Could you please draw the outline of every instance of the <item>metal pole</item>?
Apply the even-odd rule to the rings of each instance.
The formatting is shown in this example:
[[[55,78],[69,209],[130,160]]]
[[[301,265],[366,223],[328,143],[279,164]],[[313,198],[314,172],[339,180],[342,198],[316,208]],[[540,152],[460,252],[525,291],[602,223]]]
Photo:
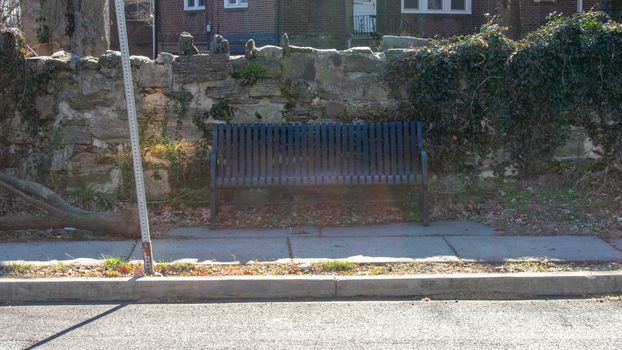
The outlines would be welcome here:
[[[135,103],[132,74],[131,70],[124,9],[124,0],[115,0],[115,4],[122,66],[123,72],[130,135],[137,197],[144,261],[144,269],[147,274],[153,274],[153,255],[150,236],[147,207],[144,185],[144,181],[142,165]]]
[[[157,55],[156,50],[156,15],[155,4],[155,0],[151,0],[151,8],[152,30],[152,59],[155,60]]]

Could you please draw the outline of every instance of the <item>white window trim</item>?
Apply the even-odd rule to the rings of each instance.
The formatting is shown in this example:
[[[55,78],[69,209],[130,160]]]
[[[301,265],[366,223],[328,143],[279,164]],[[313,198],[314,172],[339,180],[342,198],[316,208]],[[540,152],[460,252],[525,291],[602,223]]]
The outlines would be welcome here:
[[[205,10],[205,5],[201,6],[197,4],[199,4],[199,0],[195,0],[195,5],[191,7],[192,6],[188,6],[188,0],[184,0],[184,10],[187,11]]]
[[[420,9],[408,9],[404,8],[404,0],[401,0],[401,13],[410,13],[433,14],[471,14],[472,10],[472,0],[465,0],[465,10],[451,10],[451,0],[443,0],[442,7],[444,8],[441,10],[431,10],[427,8],[428,4],[428,0],[419,0]]]
[[[241,1],[240,0],[236,0],[236,4],[235,5],[229,4],[229,0],[224,0],[224,8],[247,8],[248,6],[248,1],[245,3],[241,3]]]

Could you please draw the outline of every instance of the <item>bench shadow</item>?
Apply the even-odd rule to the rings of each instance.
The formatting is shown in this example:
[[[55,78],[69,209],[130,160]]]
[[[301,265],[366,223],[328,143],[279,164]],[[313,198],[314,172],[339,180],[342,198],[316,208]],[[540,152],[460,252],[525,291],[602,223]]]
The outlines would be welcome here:
[[[106,311],[92,317],[79,323],[54,334],[26,348],[27,350],[31,349],[35,349],[48,343],[70,332],[104,317],[113,313],[119,310],[128,305],[128,303],[124,303],[116,306]]]

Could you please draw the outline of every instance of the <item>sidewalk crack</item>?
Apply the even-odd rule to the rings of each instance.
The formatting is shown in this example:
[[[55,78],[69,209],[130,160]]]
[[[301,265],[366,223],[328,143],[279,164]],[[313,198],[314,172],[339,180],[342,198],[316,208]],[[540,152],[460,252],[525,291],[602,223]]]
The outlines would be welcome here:
[[[461,260],[461,258],[457,251],[446,238],[445,236],[441,236],[441,237],[443,240],[451,250],[457,258]]]
[[[128,261],[130,260],[135,250],[137,245],[138,245],[139,240],[136,240],[132,246],[129,253],[126,258],[125,260]]]
[[[294,259],[293,255],[293,251],[292,247],[291,240],[288,236],[286,239],[288,251],[289,257],[290,259]]]
[[[612,247],[616,250],[620,252],[622,252],[622,249],[618,248],[617,246],[610,242],[599,237],[596,237],[599,239]]]

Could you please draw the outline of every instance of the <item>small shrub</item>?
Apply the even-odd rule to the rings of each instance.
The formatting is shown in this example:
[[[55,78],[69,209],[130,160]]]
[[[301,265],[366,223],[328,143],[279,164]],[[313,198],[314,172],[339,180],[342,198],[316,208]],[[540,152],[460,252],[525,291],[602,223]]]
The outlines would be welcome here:
[[[230,122],[233,118],[233,112],[232,108],[228,105],[227,100],[221,99],[216,103],[214,104],[210,110],[209,114],[215,119]]]
[[[241,80],[242,85],[250,85],[254,84],[259,80],[268,78],[266,70],[261,66],[257,64],[252,63],[245,66],[237,72],[233,74],[234,78]]]

